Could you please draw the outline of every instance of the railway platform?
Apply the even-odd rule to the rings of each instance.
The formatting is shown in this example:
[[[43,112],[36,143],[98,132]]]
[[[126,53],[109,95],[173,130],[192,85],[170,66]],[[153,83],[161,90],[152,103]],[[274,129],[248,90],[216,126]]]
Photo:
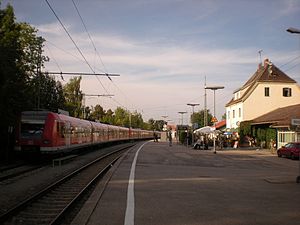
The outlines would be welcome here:
[[[232,150],[219,151],[215,154],[208,150],[195,150],[182,145],[174,144],[170,147],[167,142],[148,142],[135,147],[115,165],[107,179],[108,183],[100,183],[89,199],[73,221],[73,225],[83,224],[94,225],[98,224],[113,225],[151,225],[184,225],[201,224],[205,225],[240,224],[297,224],[300,220],[300,187],[295,180],[298,174],[298,161],[278,157],[265,151],[246,150],[248,151]]]

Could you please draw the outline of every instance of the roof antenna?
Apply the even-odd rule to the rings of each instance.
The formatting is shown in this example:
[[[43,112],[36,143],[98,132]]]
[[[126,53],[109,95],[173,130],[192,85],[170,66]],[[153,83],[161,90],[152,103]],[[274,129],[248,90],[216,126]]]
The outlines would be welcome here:
[[[260,63],[262,66],[262,52],[263,50],[262,49],[258,51],[260,58]]]

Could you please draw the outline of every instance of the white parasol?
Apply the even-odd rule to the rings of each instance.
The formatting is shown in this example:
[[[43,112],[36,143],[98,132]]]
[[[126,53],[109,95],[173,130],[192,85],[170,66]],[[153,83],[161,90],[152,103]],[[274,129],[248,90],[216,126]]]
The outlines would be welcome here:
[[[200,128],[194,131],[195,134],[207,134],[214,133],[215,129],[215,127],[206,126],[201,128]]]

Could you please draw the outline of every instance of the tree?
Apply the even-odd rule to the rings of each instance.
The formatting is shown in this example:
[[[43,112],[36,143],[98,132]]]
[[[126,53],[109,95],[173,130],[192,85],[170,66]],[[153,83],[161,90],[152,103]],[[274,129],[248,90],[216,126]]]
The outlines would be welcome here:
[[[222,120],[226,120],[226,111],[222,116]]]
[[[38,74],[36,69],[42,67],[43,63],[47,58],[42,55],[42,44],[44,40],[43,38],[37,36],[37,30],[25,23],[17,23],[15,19],[13,7],[9,5],[4,9],[0,9],[0,103],[1,107],[0,112],[0,120],[1,126],[0,131],[0,135],[3,145],[1,149],[7,149],[8,129],[14,126],[20,112],[26,110],[31,109],[32,105],[31,79]]]
[[[204,114],[205,110],[200,110],[200,111],[193,114],[192,113],[191,120],[193,124],[197,123],[199,128],[204,126]],[[207,118],[208,124],[206,125],[210,126],[214,123],[211,122],[212,117],[213,117],[211,113],[210,113],[208,109],[207,112]]]
[[[94,121],[98,121],[102,122],[104,117],[105,117],[105,113],[106,114],[102,106],[98,104],[94,107],[94,109],[90,116],[90,119]]]
[[[162,131],[163,127],[163,126],[166,122],[163,120],[155,120],[152,118],[151,117],[148,121],[148,129],[151,130]]]
[[[143,120],[142,115],[136,111],[135,112],[131,114],[131,127],[134,128],[142,128],[143,126],[143,122],[144,124]],[[130,116],[130,111],[129,114]]]
[[[107,109],[105,116],[103,118],[103,123],[112,124],[114,124],[115,116],[114,117],[114,113],[110,108],[108,111]]]
[[[23,108],[26,108],[28,101],[26,97],[27,93],[27,86],[28,78],[22,69],[20,63],[22,60],[22,54],[23,54],[20,42],[19,40],[21,39],[20,27],[15,21],[14,12],[12,7],[9,4],[6,9],[0,11],[0,79],[0,100],[1,108],[0,113],[1,123],[6,130],[8,125],[12,125],[17,115],[15,114]]]
[[[114,121],[115,125],[120,126],[124,126],[129,127],[129,115],[127,111],[126,113],[126,110],[120,107],[117,107],[115,111],[115,119]]]
[[[70,80],[63,88],[64,96],[66,101],[65,106],[66,110],[69,111],[70,115],[79,118],[79,117],[83,118],[83,113],[82,104],[83,94],[81,90],[80,89],[80,83],[82,78],[81,76],[79,77],[75,77],[70,79]]]
[[[32,96],[31,99],[35,100],[31,102],[32,108],[42,109],[46,109],[52,111],[57,111],[57,109],[65,109],[65,98],[64,96],[62,84],[58,81],[56,83],[55,79],[47,74],[43,74],[41,72],[38,76],[34,76],[31,80],[30,84],[31,94]]]

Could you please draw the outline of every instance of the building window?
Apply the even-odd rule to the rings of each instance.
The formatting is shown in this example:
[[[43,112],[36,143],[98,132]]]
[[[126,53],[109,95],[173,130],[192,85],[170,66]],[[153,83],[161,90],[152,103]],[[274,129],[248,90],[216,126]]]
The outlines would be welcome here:
[[[286,97],[291,97],[292,95],[292,89],[290,88],[283,88],[283,96]]]
[[[235,110],[233,110],[233,118],[235,118]]]
[[[228,119],[230,119],[230,111],[228,111]]]
[[[268,97],[270,96],[270,88],[269,87],[265,87],[265,96]]]
[[[239,108],[239,117],[241,117],[241,108]]]

